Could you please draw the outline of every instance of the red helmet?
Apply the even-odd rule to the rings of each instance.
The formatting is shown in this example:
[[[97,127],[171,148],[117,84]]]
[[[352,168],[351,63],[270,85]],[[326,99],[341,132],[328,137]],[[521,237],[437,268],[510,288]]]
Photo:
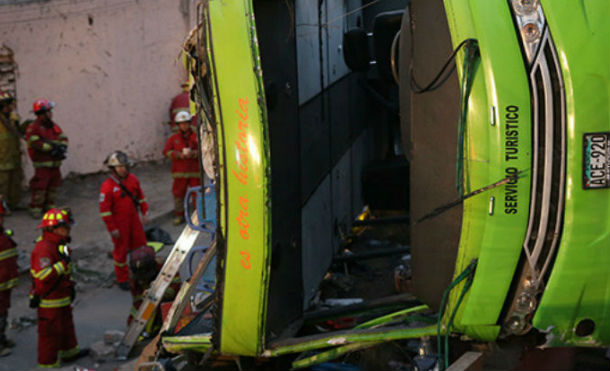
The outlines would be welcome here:
[[[137,248],[129,253],[129,264],[131,271],[137,280],[148,282],[152,281],[157,276],[157,269],[154,249],[149,246],[145,245]]]
[[[41,224],[36,228],[54,227],[62,225],[71,226],[74,222],[70,209],[52,208],[45,213],[42,220]]]
[[[38,99],[34,101],[33,106],[33,112],[36,114],[42,113],[50,110],[55,107],[55,103],[46,99]]]

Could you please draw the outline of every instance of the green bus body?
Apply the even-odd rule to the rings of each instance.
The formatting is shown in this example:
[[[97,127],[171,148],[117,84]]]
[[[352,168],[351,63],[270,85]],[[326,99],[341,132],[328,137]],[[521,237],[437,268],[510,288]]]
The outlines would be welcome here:
[[[220,340],[219,349],[222,353],[252,356],[259,354],[264,346],[264,325],[269,269],[269,250],[271,231],[269,227],[268,188],[270,180],[268,172],[269,153],[266,129],[265,101],[262,85],[262,72],[258,55],[255,27],[251,0],[234,1],[208,1],[207,43],[212,79],[214,108],[218,127],[220,169],[220,223],[222,234],[225,238],[224,256],[220,259],[223,275],[223,292],[221,303],[219,336]]]
[[[456,328],[474,338],[493,340],[500,333],[500,318],[523,247],[530,210],[533,158],[533,99],[527,70],[517,30],[512,18],[508,1],[444,0],[454,47],[467,38],[477,39],[480,52],[480,62],[475,72],[468,106],[464,150],[464,173],[470,190],[485,186],[507,176],[516,169],[523,172],[511,190],[505,185],[465,200],[462,229],[455,275],[459,274],[474,258],[478,259],[475,278],[455,321]],[[563,226],[554,262],[533,318],[534,328],[550,333],[548,345],[608,345],[610,340],[610,189],[583,189],[583,139],[584,133],[610,132],[609,99],[610,80],[609,37],[609,3],[601,1],[574,3],[542,1],[542,6],[559,62],[565,100],[565,197],[563,211]],[[592,321],[594,329],[584,336],[575,334],[578,324],[587,320]],[[460,292],[456,289],[451,295],[449,307],[453,307]]]
[[[447,308],[458,308],[451,330],[475,339],[495,341],[511,320],[506,318],[520,277],[526,277],[524,247],[532,222],[531,212],[537,190],[532,190],[536,175],[534,126],[540,91],[533,89],[532,77],[509,1],[469,0],[443,0],[454,48],[467,39],[476,39],[479,54],[469,77],[465,76],[462,61],[467,57],[463,48],[457,55],[456,61],[459,80],[469,79],[471,86],[465,106],[463,154],[464,193],[471,192],[512,176],[509,182],[464,199],[461,232],[454,277],[458,277],[475,259],[477,263],[472,284],[460,305],[461,283],[450,293]],[[282,348],[269,348],[265,340],[271,254],[270,155],[265,99],[254,17],[251,0],[205,1],[205,45],[218,141],[220,230],[224,247],[219,247],[219,303],[215,336],[163,337],[164,346],[173,351],[193,350],[204,351],[213,345],[223,355],[270,356],[362,341],[373,344],[384,340],[383,331],[345,336],[339,341],[329,334],[328,338]],[[583,140],[585,133],[610,133],[610,25],[610,6],[607,1],[567,2],[543,0],[541,4],[550,36],[550,45],[557,60],[559,88],[552,92],[558,100],[554,118],[566,124],[562,135],[564,157],[556,168],[561,170],[563,186],[558,195],[560,215],[555,221],[560,231],[555,250],[549,252],[548,274],[532,302],[532,313],[524,319],[527,324],[549,334],[548,346],[610,345],[610,188],[588,189],[583,188]],[[434,327],[420,329],[388,331],[388,340],[434,334]],[[453,311],[445,309],[443,320],[446,329]]]

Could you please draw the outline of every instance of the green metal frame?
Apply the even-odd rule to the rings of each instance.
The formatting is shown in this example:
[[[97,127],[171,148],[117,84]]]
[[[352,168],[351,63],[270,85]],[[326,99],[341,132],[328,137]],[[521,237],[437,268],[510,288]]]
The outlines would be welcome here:
[[[224,274],[221,303],[220,324],[218,331],[220,338],[219,351],[224,354],[255,356],[261,352],[264,345],[267,291],[268,287],[271,233],[270,226],[269,187],[270,183],[269,154],[265,100],[252,5],[251,0],[237,0],[233,1],[211,0],[205,3],[204,11],[207,17],[206,46],[211,69],[209,75],[212,80],[215,117],[219,129],[220,185],[221,230],[225,240],[224,255],[220,260],[220,267]]]

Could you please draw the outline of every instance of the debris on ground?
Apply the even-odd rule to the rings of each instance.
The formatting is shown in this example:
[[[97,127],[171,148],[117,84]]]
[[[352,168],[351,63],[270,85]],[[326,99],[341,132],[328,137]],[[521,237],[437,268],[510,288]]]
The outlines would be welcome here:
[[[116,356],[116,351],[119,345],[125,334],[125,331],[115,330],[107,330],[104,334],[103,339],[92,344],[90,354],[91,357],[95,362],[102,363],[109,361],[115,360]]]
[[[37,319],[32,317],[22,316],[20,316],[20,317],[12,319],[10,323],[10,328],[19,332],[29,327],[33,326],[37,324]]]

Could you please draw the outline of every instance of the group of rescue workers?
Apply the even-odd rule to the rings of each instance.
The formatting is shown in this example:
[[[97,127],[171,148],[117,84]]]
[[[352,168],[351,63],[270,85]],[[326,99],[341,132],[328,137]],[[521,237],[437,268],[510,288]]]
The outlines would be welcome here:
[[[75,284],[71,277],[73,266],[69,244],[71,240],[70,233],[74,220],[72,210],[54,205],[57,190],[61,183],[60,165],[67,155],[68,139],[61,129],[52,119],[53,102],[45,99],[37,99],[32,106],[37,120],[22,123],[15,111],[15,99],[7,92],[0,92],[0,357],[8,355],[16,344],[5,336],[12,290],[18,282],[17,245],[12,237],[13,231],[4,227],[4,218],[17,208],[20,200],[23,175],[21,164],[20,139],[26,140],[28,154],[34,167],[34,174],[29,184],[32,193],[29,208],[30,216],[41,221],[37,228],[43,232],[36,242],[30,261],[31,286],[29,307],[37,309],[38,337],[38,366],[45,368],[59,367],[60,362],[69,362],[88,354],[88,349],[80,349],[76,339],[72,314],[72,304],[76,295]],[[112,253],[117,284],[120,289],[132,292],[132,306],[128,319],[129,324],[141,303],[143,294],[158,273],[162,265],[156,258],[154,249],[148,245],[143,225],[147,224],[148,206],[138,178],[130,172],[131,163],[123,151],[115,151],[106,157],[104,164],[111,172],[101,186],[99,198],[100,213],[114,245]],[[174,225],[184,224],[184,200],[188,187],[200,185],[197,140],[190,111],[187,84],[183,84],[183,92],[174,98],[170,107],[171,127],[174,132],[167,140],[162,153],[170,159],[173,180],[172,191],[174,198]]]

